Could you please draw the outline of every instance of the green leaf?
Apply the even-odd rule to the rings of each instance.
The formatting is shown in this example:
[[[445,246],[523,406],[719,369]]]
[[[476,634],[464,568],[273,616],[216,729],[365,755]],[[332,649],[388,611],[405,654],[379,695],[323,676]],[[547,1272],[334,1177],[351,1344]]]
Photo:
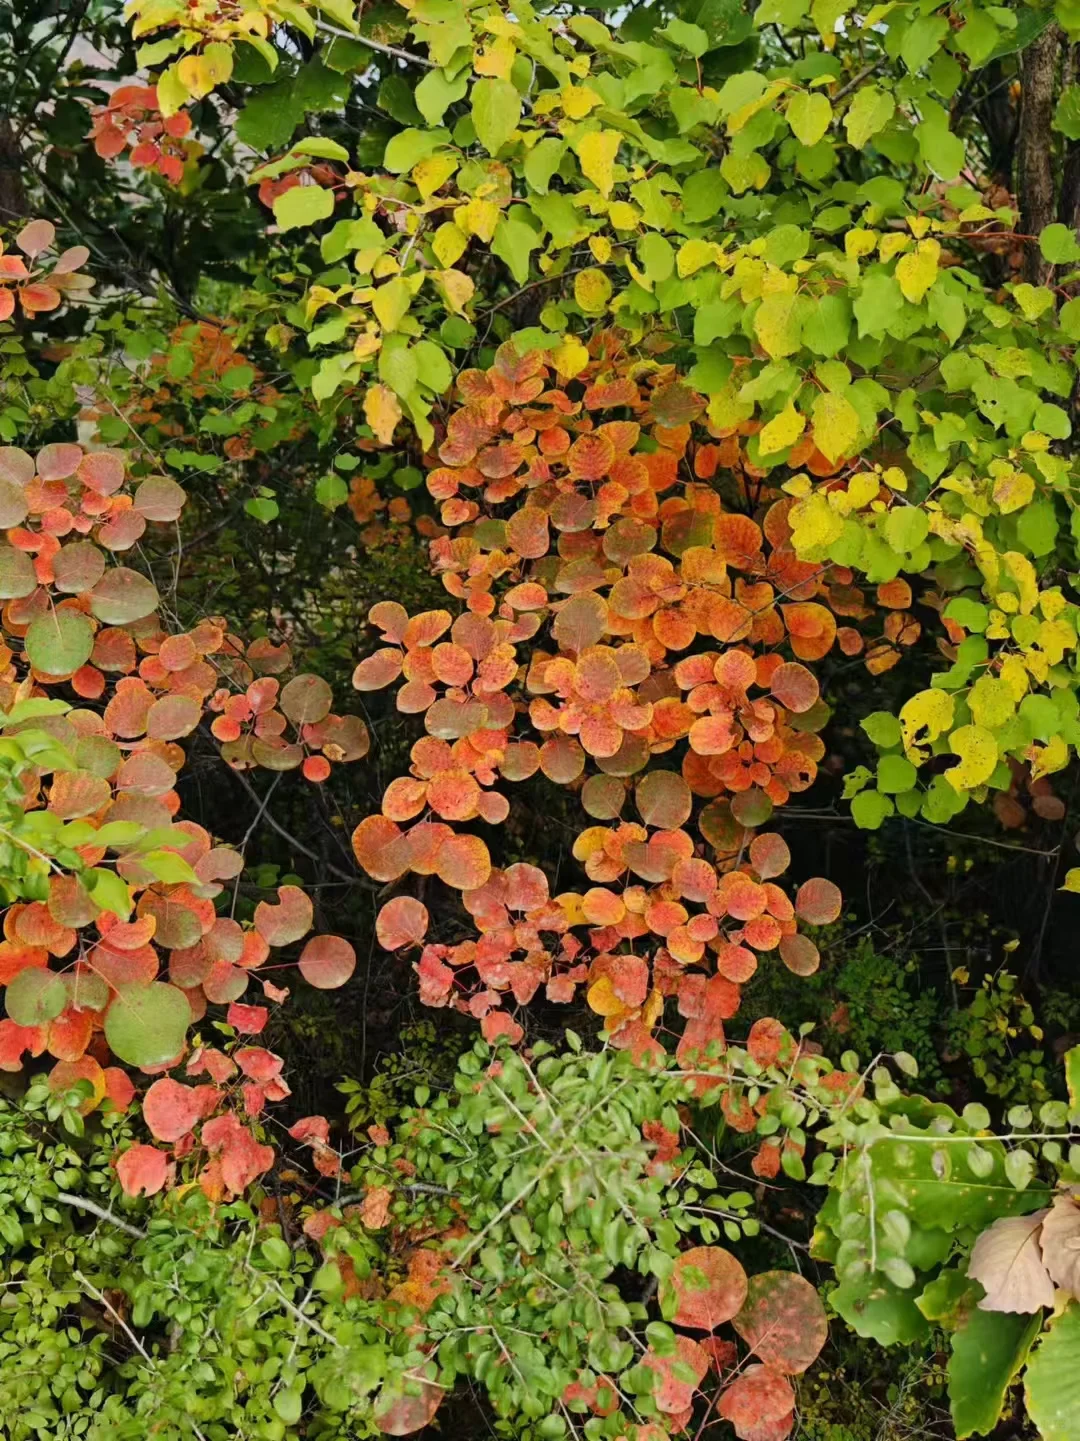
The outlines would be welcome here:
[[[1068,85],[1060,96],[1055,110],[1053,128],[1071,140],[1080,140],[1080,86]]]
[[[529,256],[540,244],[539,234],[523,217],[529,213],[524,206],[514,206],[507,216],[501,218],[497,224],[491,246],[492,253],[502,259],[519,285],[524,284],[529,276]]]
[[[700,58],[709,49],[709,37],[700,26],[675,18],[670,21],[665,28],[656,33],[696,58]]]
[[[899,719],[890,712],[878,711],[864,718],[860,723],[861,728],[878,748],[887,750],[899,746],[902,741],[902,732]]]
[[[844,124],[850,143],[857,149],[863,149],[872,136],[880,131],[891,119],[895,111],[893,96],[873,85],[866,85],[857,90],[845,115]]]
[[[429,126],[437,126],[441,124],[446,111],[451,104],[464,98],[468,88],[468,71],[464,72],[452,81],[441,68],[428,71],[413,92],[415,103]]]
[[[1044,259],[1054,264],[1070,263],[1080,259],[1080,246],[1072,229],[1062,223],[1055,223],[1045,227],[1041,232],[1039,238],[1040,250]]]
[[[993,1430],[1001,1414],[1009,1387],[1025,1362],[1042,1323],[1041,1311],[1032,1316],[981,1310],[973,1306],[965,1321],[953,1335],[951,1341],[952,1352],[948,1366],[948,1390],[952,1417],[958,1441],[976,1433],[986,1435]]]
[[[394,174],[410,172],[418,162],[428,157],[451,140],[449,130],[441,128],[433,130],[406,129],[393,136],[386,145],[383,164],[388,171]]]
[[[27,967],[17,973],[5,988],[5,1003],[8,1016],[18,1025],[28,1027],[45,1025],[63,1011],[67,1002],[67,991],[61,976],[44,967]]]
[[[25,651],[30,662],[37,671],[50,675],[67,675],[79,669],[89,658],[93,647],[94,633],[90,620],[81,612],[64,608],[53,610],[31,622],[25,637]]]
[[[905,30],[900,46],[901,58],[913,74],[923,68],[940,47],[950,28],[948,19],[943,15],[932,15],[914,20]]]
[[[116,1056],[127,1064],[141,1067],[159,1065],[179,1055],[191,1020],[191,1009],[182,991],[161,981],[149,985],[127,984],[119,986],[105,1017],[105,1037]]]
[[[113,871],[98,866],[89,870],[84,878],[95,904],[105,910],[111,911],[125,921],[130,915],[134,905],[126,882]]]
[[[911,788],[917,783],[917,773],[915,767],[906,757],[899,755],[884,755],[879,761],[877,769],[877,784],[880,791],[887,794],[898,794]]]
[[[298,228],[307,227],[327,218],[333,213],[334,205],[333,192],[321,186],[301,184],[277,196],[273,203],[274,216],[280,230],[284,232]]]
[[[339,476],[329,472],[318,479],[315,488],[315,496],[317,503],[329,510],[337,509],[348,500],[348,488],[344,480]]]
[[[806,146],[813,146],[826,134],[832,119],[832,107],[827,97],[818,91],[798,91],[789,101],[785,114],[788,124],[798,140]]]
[[[851,799],[851,814],[859,829],[876,830],[894,813],[894,804],[888,797],[875,790],[864,790]]]
[[[1077,1441],[1077,1419],[1080,1415],[1080,1304],[1073,1299],[1059,1316],[1053,1317],[1031,1356],[1025,1375],[1025,1396],[1028,1414],[1044,1441]]]
[[[472,88],[471,111],[477,137],[489,154],[494,156],[509,139],[517,127],[521,117],[521,97],[515,86],[506,80],[486,78],[476,82]]]

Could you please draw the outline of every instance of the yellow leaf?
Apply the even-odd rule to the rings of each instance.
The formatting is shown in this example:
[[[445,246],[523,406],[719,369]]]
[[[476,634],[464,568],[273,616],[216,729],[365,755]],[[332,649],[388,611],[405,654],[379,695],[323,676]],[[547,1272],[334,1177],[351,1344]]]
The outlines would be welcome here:
[[[952,723],[954,712],[954,698],[950,693],[937,689],[927,689],[917,693],[906,701],[899,712],[904,747],[910,753],[916,745],[934,742]]]
[[[1067,871],[1063,884],[1059,889],[1065,891],[1076,893],[1080,893],[1080,867],[1074,867]]]
[[[979,725],[965,725],[952,732],[949,738],[950,749],[960,758],[958,764],[945,772],[946,779],[956,791],[971,790],[987,781],[995,770],[998,759],[997,744],[993,733]]]
[[[615,993],[613,984],[609,976],[603,975],[589,987],[587,994],[588,1005],[596,1014],[606,1017],[619,1015],[628,1009]]]
[[[596,235],[589,238],[589,249],[598,263],[605,264],[610,260],[613,246],[608,236]]]
[[[486,243],[490,243],[500,216],[499,206],[491,201],[480,198],[474,198],[465,205],[458,207],[454,213],[454,221],[466,234],[475,236]]]
[[[783,358],[796,352],[801,344],[798,302],[798,298],[794,293],[779,291],[765,296],[755,314],[753,323],[755,335],[765,352],[773,359]]]
[[[561,96],[562,107],[565,114],[572,120],[580,120],[586,117],[593,108],[601,103],[601,97],[588,86],[570,86],[563,89]]]
[[[432,250],[440,264],[445,268],[452,266],[465,250],[468,242],[467,236],[452,222],[446,222],[439,226],[432,240]]]
[[[1031,501],[1034,493],[1034,479],[1025,472],[1009,468],[995,479],[992,494],[993,500],[1002,514],[1008,514],[1024,507]]]
[[[592,131],[577,140],[576,148],[582,172],[596,187],[606,198],[614,188],[614,163],[622,138],[618,131],[611,130]]]
[[[897,233],[892,233],[882,237],[879,246],[879,258],[886,263],[896,255],[905,251],[911,243],[909,236]]]
[[[813,408],[813,437],[818,450],[832,463],[852,453],[859,432],[859,418],[854,406],[843,395],[827,392],[817,395]]]
[[[447,269],[430,273],[451,310],[459,314],[464,313],[464,306],[472,298],[475,287],[470,277],[455,269]]]
[[[1020,656],[1012,654],[1005,657],[1002,662],[1000,672],[1000,677],[1008,686],[1015,701],[1021,701],[1028,690],[1028,680],[1026,668]]]
[[[901,257],[896,268],[896,278],[906,299],[915,304],[919,304],[936,279],[941,248],[939,242],[933,239],[919,241],[916,250]]]
[[[458,162],[455,157],[442,154],[436,154],[422,160],[411,170],[411,177],[419,190],[423,199],[427,200],[454,174],[458,167]]]
[[[849,259],[858,259],[874,250],[878,242],[878,232],[870,230],[855,229],[847,232],[845,236],[845,253]]]
[[[205,97],[219,84],[225,83],[231,76],[233,68],[233,52],[231,46],[221,42],[211,42],[201,53],[185,56],[178,64],[177,69],[179,78],[191,96],[197,99]]]
[[[790,400],[785,409],[766,424],[759,434],[759,451],[761,455],[769,455],[789,448],[804,430],[806,422],[806,417],[796,410]]]
[[[842,534],[844,526],[843,519],[822,494],[814,493],[795,504],[789,513],[793,544],[799,559],[812,560],[822,559],[827,549]]]
[[[476,57],[473,68],[478,75],[506,80],[510,80],[510,73],[516,54],[516,49],[512,41],[507,36],[501,36]]]
[[[398,398],[388,386],[378,383],[368,389],[364,397],[364,411],[366,419],[381,445],[390,445],[395,428],[402,415],[402,410]]]
[[[717,252],[714,244],[701,239],[690,239],[678,251],[676,262],[678,276],[683,279],[716,260]]]
[[[877,498],[879,491],[881,478],[874,472],[862,472],[851,477],[848,483],[847,495],[849,511],[861,509]]]
[[[624,201],[613,201],[608,208],[608,217],[611,224],[616,230],[632,230],[637,227],[640,217],[639,213],[634,206]]]
[[[589,355],[587,349],[577,337],[570,335],[552,351],[550,358],[558,374],[565,380],[573,379],[585,369],[589,362]]]
[[[921,239],[926,235],[930,228],[931,222],[929,217],[923,216],[907,216],[907,224],[912,234]],[[991,212],[977,218],[991,218]],[[960,218],[968,219],[976,217],[965,216]]]
[[[900,467],[889,467],[884,471],[883,480],[889,488],[900,493],[906,492],[908,488],[908,478]]]
[[[556,903],[563,911],[567,919],[567,925],[572,928],[584,923],[583,898],[579,893],[574,892],[560,893],[554,898]]]
[[[612,283],[603,271],[595,268],[589,268],[578,273],[574,282],[574,291],[575,299],[582,310],[589,314],[601,314],[606,308],[612,292]]]
[[[1031,779],[1035,780],[1045,775],[1063,770],[1069,761],[1069,746],[1061,735],[1054,735],[1044,747],[1032,746],[1028,754],[1031,764]]]
[[[1026,615],[1031,613],[1038,600],[1038,584],[1034,567],[1028,558],[1018,552],[1005,552],[1002,556],[1002,561],[1008,574],[1015,583],[1019,596],[1019,604],[1021,613]],[[1004,608],[1002,596],[997,596],[997,603]]]

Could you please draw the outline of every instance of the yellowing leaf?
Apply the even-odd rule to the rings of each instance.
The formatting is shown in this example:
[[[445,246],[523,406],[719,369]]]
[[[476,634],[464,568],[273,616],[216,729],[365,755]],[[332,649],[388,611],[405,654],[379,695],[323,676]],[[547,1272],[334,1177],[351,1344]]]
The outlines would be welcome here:
[[[452,222],[444,222],[436,231],[431,243],[436,258],[444,268],[452,266],[465,250],[468,242],[467,236]]]
[[[571,335],[552,351],[550,358],[558,374],[565,380],[573,379],[585,369],[589,361],[589,355],[587,349],[577,337]]]
[[[927,689],[917,693],[906,701],[899,712],[903,742],[910,758],[915,759],[910,753],[915,746],[933,742],[951,726],[954,714],[954,697],[949,693],[939,689]]]
[[[843,519],[822,494],[814,493],[792,507],[789,516],[794,547],[800,559],[809,560],[823,559],[828,547],[842,534],[844,525]]]
[[[684,243],[679,250],[676,259],[677,273],[681,279],[698,271],[706,265],[714,262],[717,257],[717,248],[713,243],[700,239],[691,239]]]
[[[561,101],[563,110],[567,117],[573,120],[580,120],[586,117],[594,107],[601,103],[601,97],[593,90],[586,86],[568,86],[561,92]]]
[[[1061,735],[1054,735],[1045,746],[1032,746],[1029,756],[1031,763],[1031,779],[1036,780],[1042,776],[1057,772],[1065,768],[1069,761],[1069,746]]]
[[[609,238],[603,235],[594,235],[589,238],[589,248],[595,259],[601,264],[605,264],[610,260],[612,252],[612,244]]]
[[[813,146],[826,134],[832,119],[832,109],[828,98],[819,92],[800,91],[789,100],[785,114],[791,130],[803,145]]]
[[[510,73],[516,54],[516,49],[511,39],[506,36],[500,36],[475,58],[474,69],[478,75],[506,80],[510,80]]]
[[[591,314],[600,314],[605,310],[613,288],[610,280],[603,271],[595,268],[590,268],[580,272],[575,278],[574,285],[575,300],[584,312]]]
[[[794,408],[790,400],[786,407],[763,427],[759,435],[759,451],[762,456],[788,449],[805,429],[806,418]]]
[[[918,243],[916,250],[901,257],[896,268],[896,278],[906,299],[915,304],[919,304],[936,279],[941,248],[939,242],[933,239],[925,239]]]
[[[458,314],[464,313],[464,306],[472,298],[475,287],[470,277],[455,269],[448,269],[430,273],[451,309]]]
[[[458,163],[455,157],[444,154],[436,154],[419,162],[412,170],[411,177],[419,190],[423,199],[427,200],[454,174],[458,167]]]
[[[845,253],[849,259],[858,259],[873,252],[877,245],[879,237],[877,231],[861,229],[848,230],[845,236]]]
[[[993,501],[1002,514],[1009,514],[1027,505],[1034,495],[1034,479],[1025,472],[1009,468],[995,480],[992,492]]]
[[[1006,571],[1016,585],[1018,593],[1021,613],[1027,615],[1033,610],[1038,600],[1038,585],[1035,570],[1030,560],[1022,554],[1012,551],[1003,553],[1002,560]],[[1000,595],[997,604],[1003,604]]]
[[[392,280],[377,289],[372,300],[372,308],[384,331],[391,332],[396,329],[409,309],[412,297],[412,290],[405,280],[399,277]]]
[[[765,295],[754,316],[754,332],[763,349],[773,359],[786,357],[798,350],[801,343],[801,330],[797,295],[792,292],[786,291]]]
[[[640,217],[639,212],[630,203],[623,201],[613,201],[608,208],[608,217],[611,224],[616,230],[632,230],[637,227]]]
[[[367,422],[382,445],[389,445],[393,437],[395,428],[402,415],[402,409],[397,397],[388,386],[380,383],[370,387],[364,395],[364,411]]]
[[[499,206],[491,201],[480,198],[474,198],[465,205],[458,207],[454,212],[454,221],[466,234],[475,236],[487,243],[491,241],[500,216]]]
[[[606,198],[614,188],[614,163],[621,141],[620,133],[611,129],[591,132],[581,137],[575,145],[582,172],[596,187]]]
[[[853,453],[859,429],[859,418],[854,406],[843,395],[827,392],[817,395],[813,408],[813,436],[816,446],[827,459],[834,462]]]
[[[955,790],[972,790],[989,779],[997,765],[998,751],[994,735],[983,727],[976,725],[965,725],[952,732],[949,738],[950,749],[960,758],[958,764],[945,772],[946,779]]]
[[[220,42],[211,42],[201,53],[186,56],[177,64],[178,77],[191,96],[197,99],[205,97],[218,85],[224,83],[230,78],[233,68],[233,52],[231,46]]]

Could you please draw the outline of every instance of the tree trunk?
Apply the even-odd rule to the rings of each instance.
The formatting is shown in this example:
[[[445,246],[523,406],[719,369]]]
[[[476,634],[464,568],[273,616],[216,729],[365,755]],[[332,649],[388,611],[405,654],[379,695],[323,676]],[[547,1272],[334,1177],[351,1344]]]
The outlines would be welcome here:
[[[1017,188],[1020,204],[1022,233],[1035,238],[1055,217],[1055,190],[1051,150],[1054,89],[1061,33],[1057,24],[1051,24],[1023,53],[1021,111],[1017,150]],[[1025,278],[1036,286],[1045,283],[1052,267],[1042,258],[1037,239],[1025,241]]]
[[[27,218],[28,213],[28,203],[23,177],[25,163],[9,117],[0,117],[0,222],[7,224]]]

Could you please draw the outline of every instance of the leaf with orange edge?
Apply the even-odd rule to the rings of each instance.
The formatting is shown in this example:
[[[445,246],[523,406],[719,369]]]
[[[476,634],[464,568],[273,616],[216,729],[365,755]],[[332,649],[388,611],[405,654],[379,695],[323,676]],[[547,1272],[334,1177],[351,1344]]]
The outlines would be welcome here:
[[[480,838],[470,835],[451,834],[440,847],[436,859],[436,873],[445,884],[462,891],[476,889],[484,884],[491,872],[491,862],[487,846]]]
[[[803,713],[811,709],[818,700],[820,693],[818,681],[806,667],[796,662],[788,662],[777,667],[771,678],[771,692],[792,712]]]
[[[842,894],[833,882],[823,878],[814,878],[802,884],[796,894],[795,905],[796,914],[803,920],[812,925],[825,925],[830,924],[839,918],[842,908]]]
[[[299,960],[299,968],[305,980],[317,989],[338,989],[351,978],[356,966],[355,950],[349,942],[340,936],[326,934],[316,936],[307,942]]]
[[[794,1426],[795,1394],[786,1377],[778,1371],[759,1363],[746,1368],[724,1391],[717,1406],[718,1415],[732,1424],[739,1441],[784,1441]]]
[[[278,886],[279,905],[261,902],[256,907],[254,921],[256,929],[271,946],[285,946],[302,938],[311,928],[313,921],[313,910],[310,898],[298,886]]]
[[[670,1278],[670,1284],[674,1308],[669,1317],[673,1324],[699,1330],[712,1331],[739,1312],[746,1299],[748,1286],[746,1274],[740,1263],[729,1251],[717,1246],[698,1246],[680,1254],[675,1261]]]
[[[376,919],[376,934],[382,948],[391,951],[422,944],[429,925],[429,912],[421,902],[411,897],[403,896],[390,900],[381,908]]]
[[[709,1368],[709,1356],[701,1345],[688,1336],[676,1334],[671,1354],[662,1356],[652,1347],[642,1356],[641,1365],[655,1373],[656,1380],[651,1398],[659,1411],[669,1414],[680,1414],[692,1405],[698,1387]]]

